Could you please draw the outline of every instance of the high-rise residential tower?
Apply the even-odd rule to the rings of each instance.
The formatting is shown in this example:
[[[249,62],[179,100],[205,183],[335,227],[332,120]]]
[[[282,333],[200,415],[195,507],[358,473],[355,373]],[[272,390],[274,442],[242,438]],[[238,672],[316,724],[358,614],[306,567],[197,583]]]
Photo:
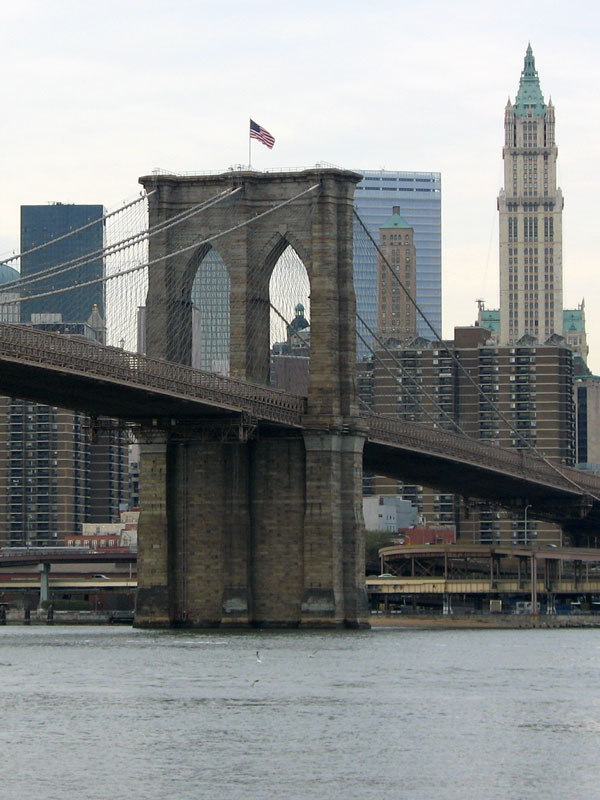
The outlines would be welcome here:
[[[509,99],[505,110],[504,185],[498,197],[500,244],[500,344],[512,344],[526,334],[536,337],[540,341],[545,341],[554,333],[563,335],[562,258],[562,218],[563,200],[561,190],[557,186],[556,167],[557,155],[554,110],[551,100],[545,103],[530,44],[527,49],[517,95],[513,105]]]
[[[452,430],[458,428],[470,436],[507,449],[524,450],[529,444],[538,448],[554,463],[573,465],[575,458],[575,412],[572,389],[573,373],[573,354],[565,341],[556,337],[542,344],[531,338],[518,344],[501,346],[491,340],[487,329],[476,326],[455,329],[454,340],[441,342],[420,338],[379,351],[369,374],[362,373],[360,383],[362,399],[377,413]],[[375,476],[366,487],[372,494],[400,496],[411,501],[431,527],[455,526],[459,538],[485,543],[529,544],[533,538],[557,545],[561,542],[560,530],[554,526],[526,518],[523,512],[506,513],[499,508],[468,502],[469,511],[458,497],[423,486],[399,483],[390,477]],[[580,413],[580,439],[585,441],[587,459],[594,460],[599,452],[587,430],[589,422]],[[590,384],[587,407],[599,403]],[[481,400],[481,392],[494,404],[493,408]]]

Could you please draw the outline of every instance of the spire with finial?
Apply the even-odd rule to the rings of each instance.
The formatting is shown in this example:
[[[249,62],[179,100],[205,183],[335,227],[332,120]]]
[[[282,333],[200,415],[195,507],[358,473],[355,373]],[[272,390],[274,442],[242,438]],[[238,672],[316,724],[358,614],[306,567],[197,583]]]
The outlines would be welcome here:
[[[532,115],[537,116],[544,116],[546,107],[540,86],[539,77],[535,65],[535,60],[530,42],[526,51],[524,62],[524,67],[521,73],[519,87],[514,106],[515,115],[520,116]]]

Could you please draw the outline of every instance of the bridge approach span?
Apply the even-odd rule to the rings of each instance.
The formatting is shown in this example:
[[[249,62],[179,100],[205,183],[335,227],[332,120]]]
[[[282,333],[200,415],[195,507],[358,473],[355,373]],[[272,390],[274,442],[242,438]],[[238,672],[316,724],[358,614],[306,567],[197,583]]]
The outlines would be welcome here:
[[[509,450],[447,431],[377,415],[368,415],[368,437],[364,449],[363,466],[366,471],[435,488],[467,497],[486,500],[514,510],[530,505],[532,517],[553,522],[574,533],[597,532],[600,522],[600,504],[595,498],[600,494],[600,480],[579,470],[561,465],[560,471],[521,450]]]
[[[306,399],[204,371],[75,338],[33,330],[23,326],[0,324],[0,393],[151,426],[155,422],[207,422],[247,415],[263,427],[302,431],[305,419]],[[600,481],[577,470],[561,467],[561,474],[543,462],[519,451],[510,451],[443,430],[366,413],[360,417],[366,433],[363,468],[373,472],[475,498],[494,501],[506,507],[532,506],[531,515],[558,523],[574,531],[597,529],[600,522],[600,510],[591,497],[600,494]]]
[[[0,324],[0,393],[44,403],[150,425],[152,420],[224,417],[245,413],[265,422],[301,428],[306,403],[305,399],[238,380],[88,341],[84,339],[39,331],[18,325]]]

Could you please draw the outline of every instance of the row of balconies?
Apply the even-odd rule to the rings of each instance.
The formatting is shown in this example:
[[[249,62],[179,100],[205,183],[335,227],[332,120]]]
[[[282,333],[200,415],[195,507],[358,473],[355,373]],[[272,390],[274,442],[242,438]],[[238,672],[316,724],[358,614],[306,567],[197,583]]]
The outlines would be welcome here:
[[[441,521],[439,522],[453,523],[454,521],[454,514],[434,514],[434,519]]]
[[[510,372],[511,374],[524,375],[528,375],[532,374],[536,372],[536,364],[530,365],[516,365],[511,367]]]
[[[499,401],[499,393],[491,391],[485,391],[485,397],[479,397],[479,404],[480,408],[489,408],[491,403],[497,404]]]
[[[511,520],[510,524],[512,529],[517,529],[521,530],[524,529],[524,519],[522,520]],[[537,529],[538,525],[537,521],[533,519],[527,519],[527,530],[533,529],[533,530]]]
[[[48,513],[57,511],[57,505],[50,506],[48,502],[33,502],[28,504],[27,508],[32,511],[43,513]],[[23,502],[17,502],[12,498],[8,507],[11,513],[20,513],[23,509]]]
[[[33,421],[26,421],[10,420],[8,427],[12,430],[17,431],[59,431],[59,424],[55,421],[41,420]],[[67,430],[62,429],[64,433],[73,436],[83,436],[81,426],[77,425]]]
[[[58,458],[58,451],[55,447],[47,446],[43,448],[37,448],[37,451],[35,455],[31,453],[27,452],[23,449],[12,449],[8,454],[9,458],[18,460],[23,458],[25,455],[28,459],[39,458],[49,458],[51,457]],[[64,451],[61,451],[61,455],[65,456],[70,455]],[[28,444],[27,449],[31,449],[31,445]]]
[[[479,514],[481,520],[488,520],[486,521],[495,520],[499,520],[501,515],[499,511],[496,511],[489,508],[481,508]]]

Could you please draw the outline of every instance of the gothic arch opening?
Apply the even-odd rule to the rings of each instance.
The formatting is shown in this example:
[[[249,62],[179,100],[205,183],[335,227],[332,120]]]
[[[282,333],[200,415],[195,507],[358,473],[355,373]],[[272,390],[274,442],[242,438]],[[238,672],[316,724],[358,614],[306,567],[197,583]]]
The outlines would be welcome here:
[[[210,247],[200,258],[192,283],[190,295],[192,320],[191,324],[192,346],[191,365],[195,368],[217,373],[226,376],[230,374],[230,317],[231,279],[227,268],[218,250]]]
[[[270,341],[271,349],[270,382],[273,387],[293,394],[307,396],[308,390],[310,367],[310,281],[305,265],[293,247],[287,243],[272,270],[269,284],[270,314]]]

